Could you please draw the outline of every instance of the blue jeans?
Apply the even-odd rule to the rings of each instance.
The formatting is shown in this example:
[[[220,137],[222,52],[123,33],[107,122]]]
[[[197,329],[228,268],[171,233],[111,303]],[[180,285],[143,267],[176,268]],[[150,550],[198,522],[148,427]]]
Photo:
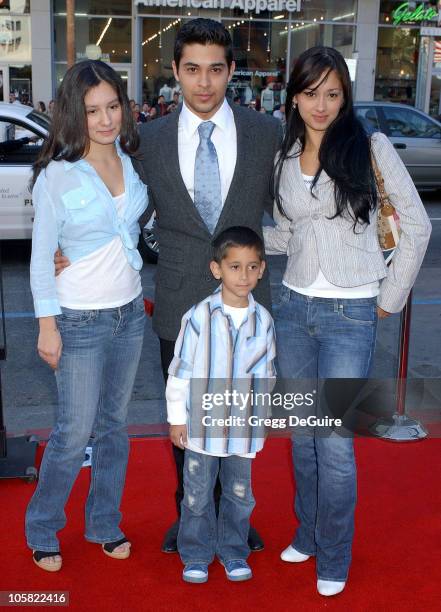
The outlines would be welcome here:
[[[58,411],[55,425],[45,450],[40,470],[38,486],[28,506],[26,517],[26,534],[28,546],[32,549],[54,552],[59,550],[57,532],[65,526],[66,520],[64,508],[82,464],[89,439],[93,433],[91,481],[85,512],[85,538],[91,542],[106,543],[125,537],[119,527],[121,516],[119,509],[125,478],[129,447],[126,426],[127,411],[142,349],[145,319],[142,295],[120,308],[81,311],[63,308],[63,314],[56,317],[63,344],[62,354],[56,374],[58,393]]]
[[[367,378],[371,368],[375,345],[377,321],[376,298],[350,299],[315,298],[301,295],[282,286],[279,302],[275,308],[275,320],[279,373],[281,377],[294,379]],[[351,552],[354,528],[354,513],[356,501],[356,469],[352,437],[342,437],[334,433],[328,436],[319,435],[314,431],[309,435],[294,435],[293,440],[293,457],[296,486],[295,510],[300,523],[292,544],[301,553],[317,556],[317,575],[320,580],[346,581],[351,560]]]
[[[210,564],[216,554],[222,562],[239,559],[246,560],[249,554],[248,539],[250,516],[255,504],[251,488],[251,459],[237,456],[217,457],[186,450],[184,468],[184,495],[181,505],[181,516],[177,543],[182,563],[201,563]],[[219,506],[219,514],[216,520],[213,491],[218,474],[222,489]]]

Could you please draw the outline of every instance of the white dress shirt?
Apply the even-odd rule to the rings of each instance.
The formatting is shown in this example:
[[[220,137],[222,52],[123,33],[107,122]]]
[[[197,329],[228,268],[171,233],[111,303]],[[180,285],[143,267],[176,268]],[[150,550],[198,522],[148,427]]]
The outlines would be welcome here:
[[[216,125],[210,138],[216,149],[218,159],[221,184],[222,205],[224,204],[232,181],[237,159],[237,138],[233,112],[225,99],[223,104],[215,114],[209,120]],[[178,150],[180,170],[182,178],[190,196],[194,202],[194,173],[196,153],[199,143],[198,127],[204,121],[190,110],[183,101],[178,126]]]

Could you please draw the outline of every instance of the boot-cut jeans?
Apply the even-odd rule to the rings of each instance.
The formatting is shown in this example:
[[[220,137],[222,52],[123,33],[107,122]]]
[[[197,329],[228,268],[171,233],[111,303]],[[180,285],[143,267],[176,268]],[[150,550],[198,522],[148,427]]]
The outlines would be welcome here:
[[[282,286],[278,303],[274,309],[279,373],[282,378],[314,381],[329,378],[368,378],[374,354],[377,322],[376,298],[346,299],[307,297]],[[316,429],[304,435],[294,434],[292,450],[296,485],[295,510],[300,523],[292,543],[293,547],[301,553],[316,556],[318,579],[337,581],[346,581],[351,560],[351,553],[354,528],[354,515],[356,500],[356,469],[352,436],[343,436],[334,432],[329,435],[320,434]]]
[[[184,564],[193,563],[211,564],[215,555],[223,562],[234,560],[246,560],[249,554],[248,539],[250,516],[255,504],[251,486],[251,465],[252,459],[233,455],[226,457],[218,457],[196,452],[186,449],[184,467],[184,495],[181,505],[181,516],[177,544],[181,559]],[[222,489],[219,505],[219,514],[216,519],[215,504],[213,493],[218,474]]]
[[[119,509],[125,478],[129,447],[126,429],[127,411],[142,349],[145,319],[143,299],[141,295],[130,303],[117,308],[81,311],[62,308],[63,313],[56,317],[63,345],[61,358],[55,374],[58,391],[58,411],[55,425],[45,450],[40,470],[38,486],[28,506],[26,516],[26,530],[27,544],[31,549],[52,552],[59,551],[57,532],[65,526],[66,520],[64,508],[82,464],[89,439],[93,433],[91,480],[85,511],[85,538],[92,542],[103,543],[116,541],[125,536],[119,527],[121,516]]]

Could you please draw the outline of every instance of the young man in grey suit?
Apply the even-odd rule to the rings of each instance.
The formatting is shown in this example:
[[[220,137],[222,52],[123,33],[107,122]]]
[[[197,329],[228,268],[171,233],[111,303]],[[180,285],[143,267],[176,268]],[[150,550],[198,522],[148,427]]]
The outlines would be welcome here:
[[[155,210],[160,251],[157,271],[153,328],[159,336],[163,374],[166,379],[183,315],[192,305],[201,301],[214,291],[218,283],[210,274],[211,240],[229,226],[247,226],[262,235],[262,216],[265,208],[272,210],[270,182],[274,159],[282,137],[279,121],[236,105],[230,107],[225,98],[227,86],[235,71],[230,34],[221,23],[208,19],[196,19],[188,22],[178,32],[175,43],[173,67],[174,74],[182,89],[183,104],[177,111],[157,121],[144,124],[140,129],[142,156],[137,168],[149,188],[149,212]],[[176,502],[179,515],[183,491],[182,473],[185,451],[173,446],[178,478]],[[254,292],[257,300],[267,307],[271,305],[268,279],[266,275]],[[167,532],[162,548],[164,552],[176,552],[177,521]],[[249,545],[252,550],[262,550],[263,543],[255,530],[250,529]]]

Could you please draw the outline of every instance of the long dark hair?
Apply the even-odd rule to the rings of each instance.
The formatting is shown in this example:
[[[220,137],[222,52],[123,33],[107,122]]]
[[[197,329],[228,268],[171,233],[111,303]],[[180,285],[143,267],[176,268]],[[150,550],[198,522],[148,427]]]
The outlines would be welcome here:
[[[311,86],[319,81],[317,87],[330,72],[334,70],[340,80],[343,92],[344,102],[337,117],[327,129],[320,146],[319,155],[319,167],[312,184],[312,193],[323,169],[333,181],[336,206],[335,214],[331,218],[347,215],[354,221],[354,232],[357,222],[361,225],[369,224],[369,213],[376,209],[377,201],[374,172],[372,168],[369,139],[361,123],[354,114],[350,75],[344,58],[338,51],[329,47],[317,46],[309,49],[301,54],[294,65],[287,87],[286,109],[287,125],[280,153],[273,172],[273,192],[279,211],[286,217],[280,190],[280,180],[283,164],[289,158],[300,155],[304,151],[306,130],[304,122],[297,107],[293,109],[293,97],[306,89],[315,89]],[[291,149],[298,139],[300,143],[300,150],[290,154]]]
[[[84,101],[85,96],[91,88],[96,87],[100,82],[105,81],[115,90],[122,108],[122,123],[119,138],[120,145],[123,151],[132,156],[136,153],[139,143],[139,138],[137,130],[121,78],[110,66],[100,60],[84,60],[72,66],[66,73],[57,93],[49,135],[43,146],[39,156],[33,167],[33,174],[31,185],[33,186],[40,172],[53,160],[65,160],[73,162],[78,160],[86,155],[90,145],[87,126],[87,118]]]

